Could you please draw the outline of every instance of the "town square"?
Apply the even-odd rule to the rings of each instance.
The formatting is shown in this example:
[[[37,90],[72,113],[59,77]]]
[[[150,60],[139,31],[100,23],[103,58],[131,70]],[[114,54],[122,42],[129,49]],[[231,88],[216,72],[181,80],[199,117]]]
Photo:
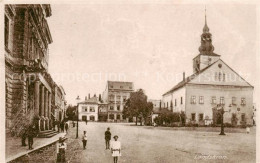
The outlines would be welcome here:
[[[16,163],[24,162],[91,163],[147,163],[196,162],[258,162],[257,153],[257,113],[259,89],[257,50],[257,5],[237,4],[198,4],[178,5],[174,3],[136,2],[115,2],[105,3],[88,1],[69,4],[4,4],[4,35],[3,88],[5,115],[5,162]]]

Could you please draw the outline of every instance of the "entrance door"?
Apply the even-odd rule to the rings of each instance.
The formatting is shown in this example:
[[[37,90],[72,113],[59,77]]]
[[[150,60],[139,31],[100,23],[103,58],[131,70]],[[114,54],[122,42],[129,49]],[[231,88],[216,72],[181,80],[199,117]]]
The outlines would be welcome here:
[[[93,121],[95,121],[95,117],[94,116],[90,116],[90,120]]]
[[[82,121],[86,121],[87,117],[86,116],[82,116]]]

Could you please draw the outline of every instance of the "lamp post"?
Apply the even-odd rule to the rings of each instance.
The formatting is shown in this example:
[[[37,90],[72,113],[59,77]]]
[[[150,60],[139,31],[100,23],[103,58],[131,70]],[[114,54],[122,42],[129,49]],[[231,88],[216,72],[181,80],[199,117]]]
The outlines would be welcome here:
[[[230,112],[231,111],[229,108],[229,111],[225,111],[224,109],[224,105],[223,104],[221,105],[220,103],[221,107],[220,111],[221,115],[221,131],[219,135],[225,135],[224,128],[224,121],[223,123],[224,117],[224,113],[226,112]],[[229,107],[232,107],[230,104]]]
[[[76,138],[78,138],[78,120],[79,120],[78,116],[79,112],[78,114],[78,108],[80,99],[78,95],[76,99],[77,103],[77,126],[76,131],[77,129],[76,134]]]

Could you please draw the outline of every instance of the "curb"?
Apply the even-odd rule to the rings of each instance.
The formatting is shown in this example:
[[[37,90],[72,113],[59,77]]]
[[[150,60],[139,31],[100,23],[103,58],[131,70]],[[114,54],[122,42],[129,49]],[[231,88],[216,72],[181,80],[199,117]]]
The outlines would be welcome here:
[[[29,150],[27,151],[21,152],[15,155],[8,158],[6,158],[6,161],[7,163],[15,160],[21,157],[36,151],[41,149],[45,147],[55,143],[59,141],[59,136],[58,138],[52,141],[47,143],[34,148],[33,150]],[[67,134],[64,135],[65,139],[64,137],[65,140],[69,138],[65,137]]]

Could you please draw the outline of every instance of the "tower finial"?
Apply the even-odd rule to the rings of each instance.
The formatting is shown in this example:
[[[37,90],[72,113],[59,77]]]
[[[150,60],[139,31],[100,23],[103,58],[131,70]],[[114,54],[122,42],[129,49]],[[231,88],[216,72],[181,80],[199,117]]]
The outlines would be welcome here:
[[[208,29],[207,23],[206,10],[206,4],[205,7],[205,24],[203,30],[204,33],[208,33],[209,31],[209,27]]]
[[[205,24],[207,24],[207,19],[206,15],[207,13],[206,8],[206,4],[205,6]]]

